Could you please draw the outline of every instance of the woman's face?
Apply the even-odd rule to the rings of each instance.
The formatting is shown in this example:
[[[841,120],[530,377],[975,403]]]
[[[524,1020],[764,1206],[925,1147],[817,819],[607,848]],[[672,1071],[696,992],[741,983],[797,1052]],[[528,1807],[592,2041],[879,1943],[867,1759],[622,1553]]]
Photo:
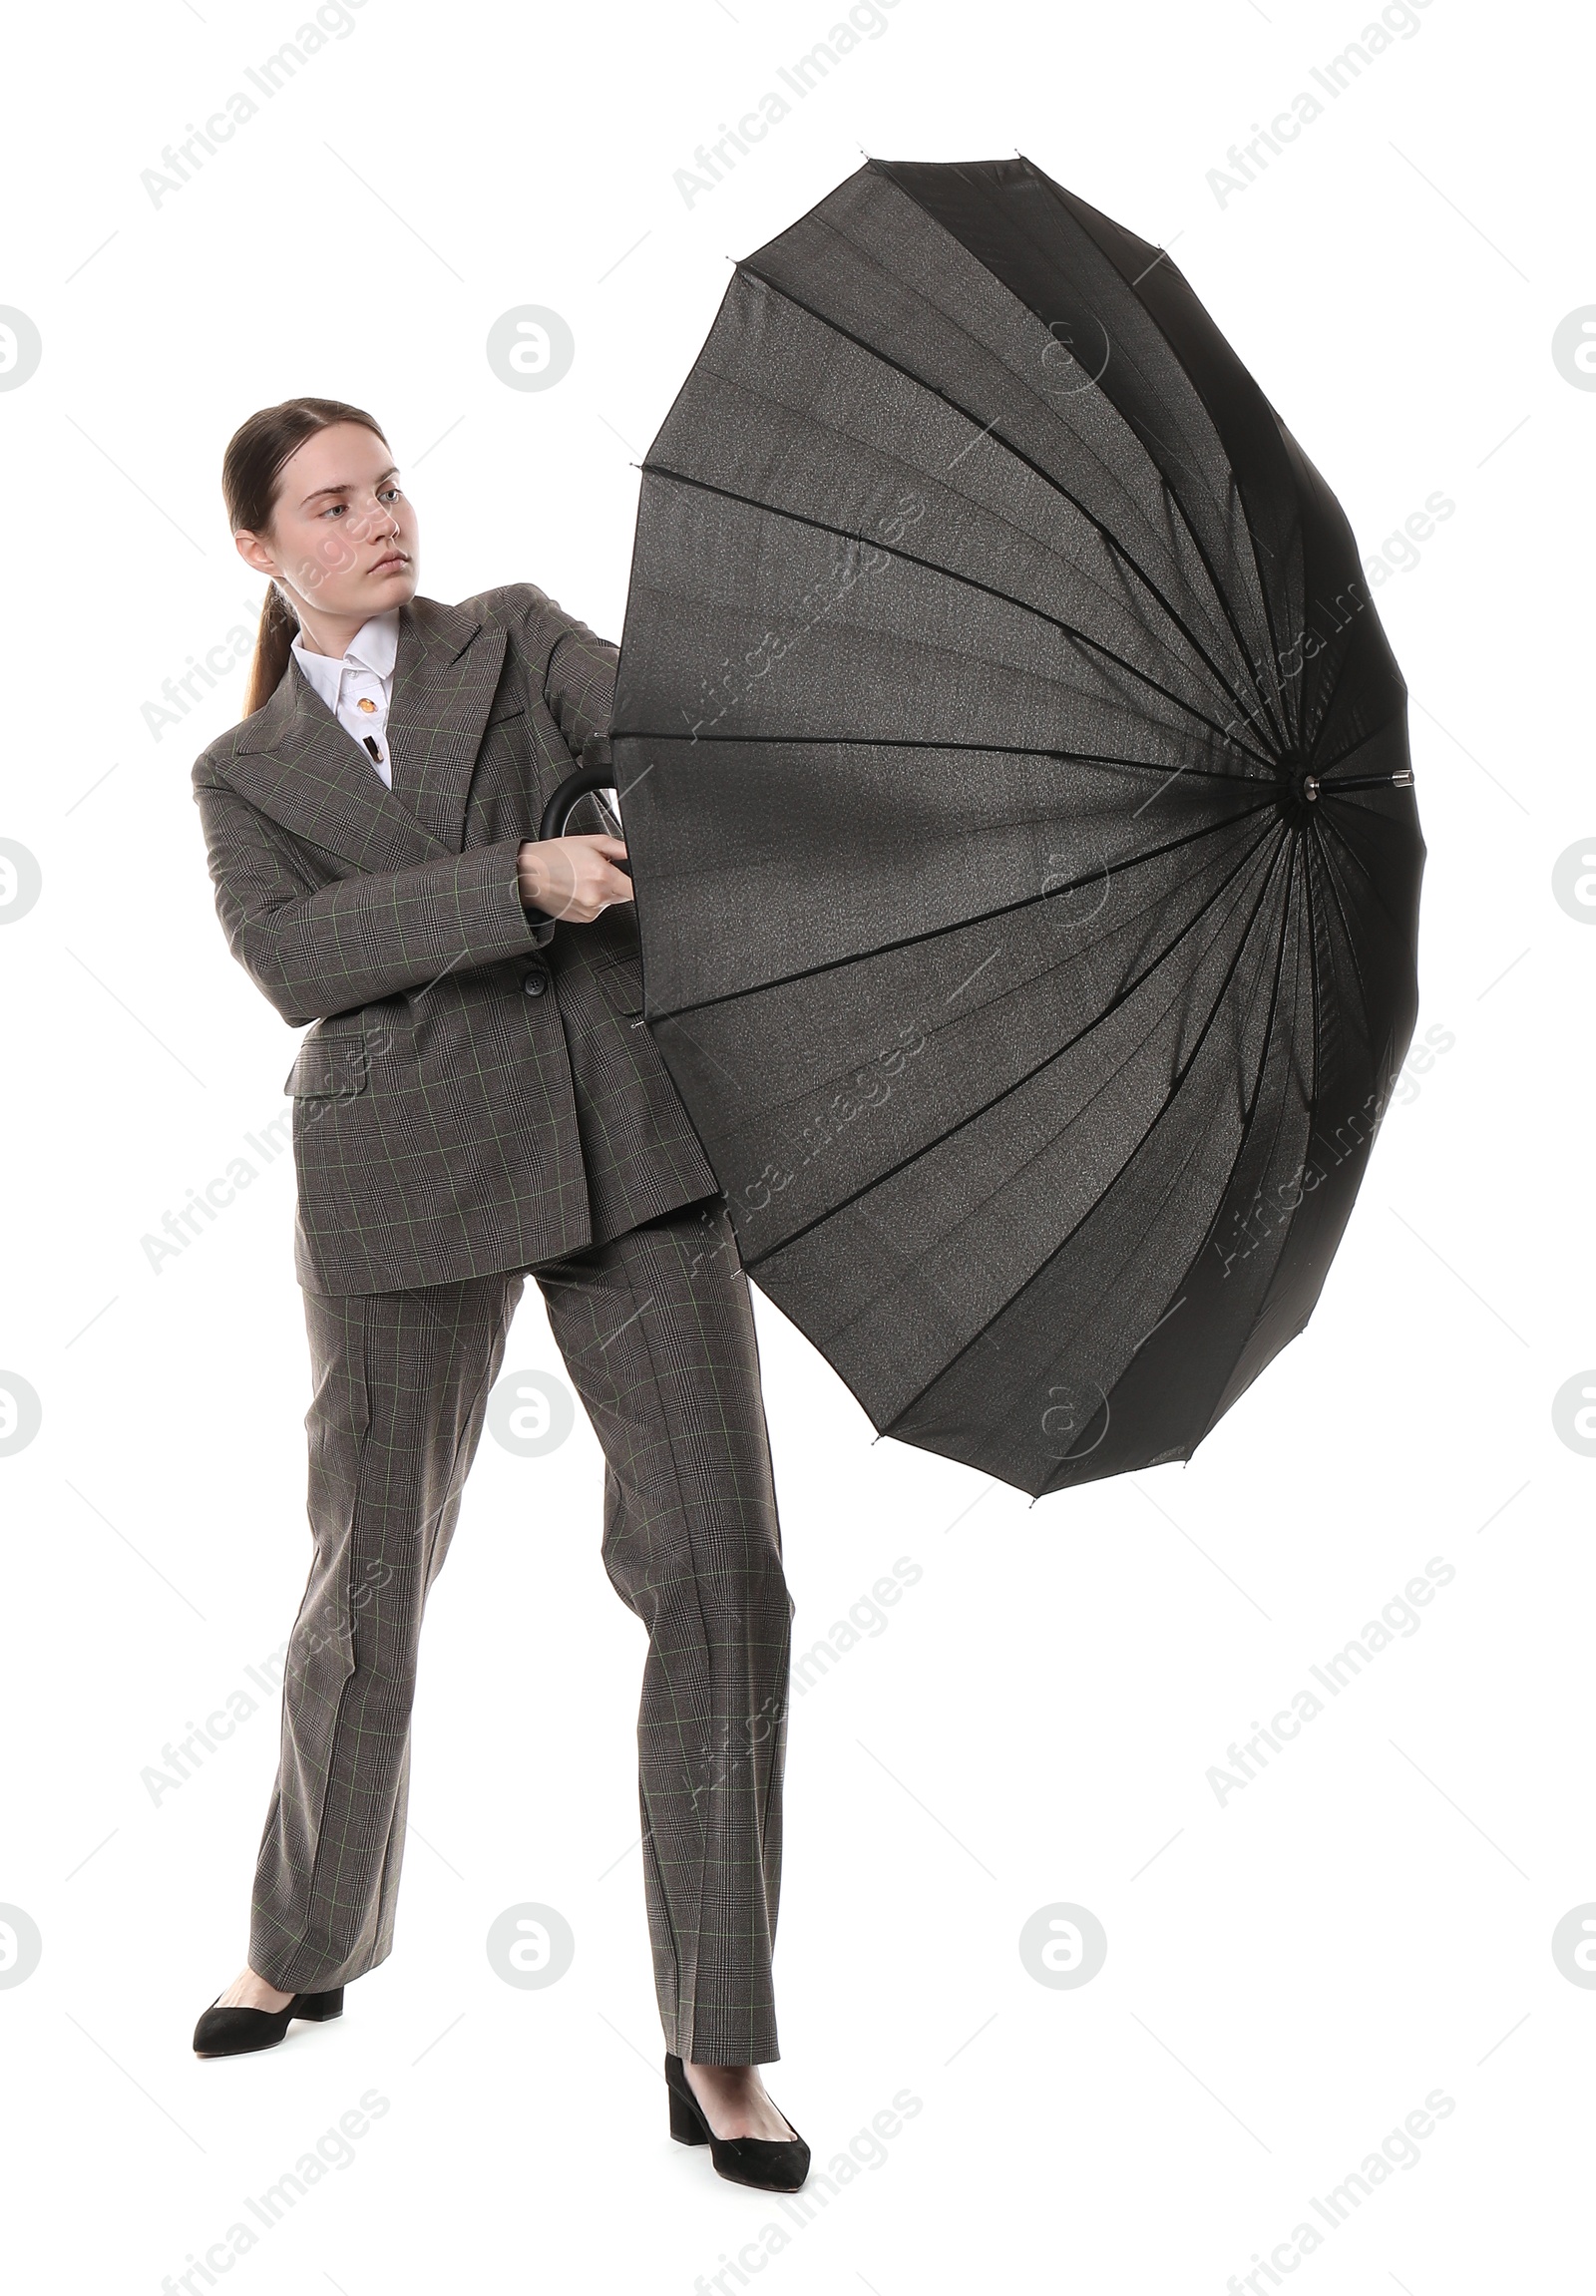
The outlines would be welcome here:
[[[400,491],[390,449],[373,433],[360,424],[338,423],[317,431],[297,449],[280,471],[271,523],[265,532],[234,537],[241,556],[257,571],[276,577],[299,609],[361,622],[414,596],[419,578],[417,522],[413,507]]]

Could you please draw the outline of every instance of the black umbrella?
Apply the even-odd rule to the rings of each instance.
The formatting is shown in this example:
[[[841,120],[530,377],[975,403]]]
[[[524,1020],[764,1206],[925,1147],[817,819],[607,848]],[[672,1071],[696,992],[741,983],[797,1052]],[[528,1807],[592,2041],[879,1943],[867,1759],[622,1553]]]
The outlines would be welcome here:
[[[621,792],[652,1030],[727,1198],[746,1270],[837,1369],[879,1429],[1036,1493],[1187,1456],[1315,1307],[1413,1027],[1420,841],[1407,758],[1403,689],[1338,504],[1167,257],[1019,160],[952,166],[870,163],[735,271],[711,331],[645,462],[607,776]]]

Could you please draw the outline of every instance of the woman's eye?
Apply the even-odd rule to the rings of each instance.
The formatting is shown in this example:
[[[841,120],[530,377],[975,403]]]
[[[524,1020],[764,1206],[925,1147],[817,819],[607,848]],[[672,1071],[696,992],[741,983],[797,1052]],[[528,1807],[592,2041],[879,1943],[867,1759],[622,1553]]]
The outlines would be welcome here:
[[[395,486],[379,490],[379,499],[385,502],[402,498],[402,489]],[[332,517],[348,511],[348,504],[335,504],[330,506],[320,515],[324,518]]]

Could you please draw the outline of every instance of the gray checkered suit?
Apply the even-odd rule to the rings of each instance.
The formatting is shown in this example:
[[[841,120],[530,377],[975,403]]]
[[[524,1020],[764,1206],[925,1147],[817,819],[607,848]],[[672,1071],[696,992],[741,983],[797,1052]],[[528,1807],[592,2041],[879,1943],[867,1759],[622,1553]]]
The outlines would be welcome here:
[[[778,2058],[770,1964],[778,1900],[790,1623],[751,1305],[718,1185],[645,1027],[635,920],[625,903],[587,926],[537,924],[518,898],[516,853],[590,733],[607,731],[616,652],[525,582],[453,606],[419,597],[402,609],[388,729],[392,792],[291,661],[267,705],[202,752],[194,776],[219,915],[233,953],[286,1020],[312,1021],[290,1073],[298,1190],[296,1253],[311,1351],[309,1512],[315,1552],[285,1671],[281,1757],[255,1874],[249,1963],[279,1989],[311,1992],[346,1983],[388,1957],[404,1845],[411,1706],[426,1597],[445,1556],[526,1272],[541,1285],[555,1337],[605,1454],[603,1563],[612,1585],[648,1630],[638,1729],[644,1891],[666,2047],[699,2063],[762,2064]]]

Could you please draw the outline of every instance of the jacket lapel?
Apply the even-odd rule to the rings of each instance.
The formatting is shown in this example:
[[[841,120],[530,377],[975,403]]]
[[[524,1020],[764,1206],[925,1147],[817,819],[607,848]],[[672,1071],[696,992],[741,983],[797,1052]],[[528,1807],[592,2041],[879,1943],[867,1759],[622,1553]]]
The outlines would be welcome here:
[[[470,782],[503,665],[507,641],[503,627],[485,628],[469,610],[418,597],[400,613],[398,645],[387,734],[395,797],[437,842],[455,853],[462,850]]]
[[[226,780],[256,808],[314,846],[365,871],[403,868],[462,848],[469,783],[505,655],[505,631],[484,629],[476,614],[419,596],[402,607],[387,734],[393,790],[385,786],[368,755],[310,686],[291,658],[268,703],[247,722],[225,768]]]

